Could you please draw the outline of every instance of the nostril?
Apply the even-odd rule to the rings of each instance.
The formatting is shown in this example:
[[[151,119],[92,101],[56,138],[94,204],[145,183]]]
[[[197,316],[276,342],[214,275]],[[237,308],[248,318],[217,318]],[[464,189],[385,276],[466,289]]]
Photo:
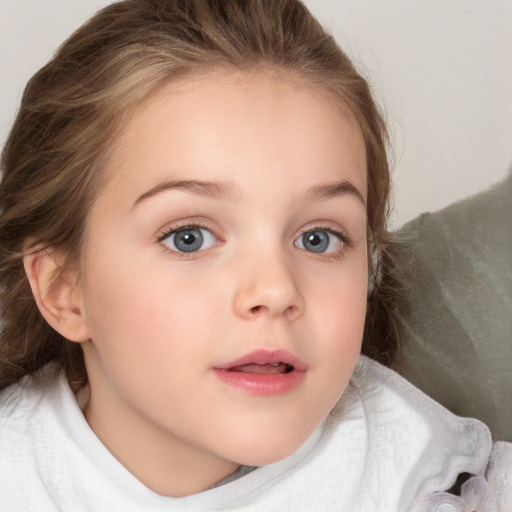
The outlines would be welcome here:
[[[257,306],[250,307],[249,312],[251,316],[258,316],[264,314],[264,312],[270,313],[271,315],[271,309],[263,305],[257,305]],[[295,313],[299,311],[299,307],[292,305],[286,308],[282,313],[283,313],[288,316],[289,315],[293,316]]]

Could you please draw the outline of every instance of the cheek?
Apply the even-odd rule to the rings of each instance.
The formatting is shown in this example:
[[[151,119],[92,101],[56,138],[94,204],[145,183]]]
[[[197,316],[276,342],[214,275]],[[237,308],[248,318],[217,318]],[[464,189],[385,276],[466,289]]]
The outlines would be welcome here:
[[[341,265],[337,273],[327,277],[312,288],[310,295],[309,306],[313,311],[315,331],[322,342],[322,355],[324,359],[326,368],[334,380],[340,379],[344,382],[344,375],[351,374],[361,349],[367,302],[367,275],[366,258],[362,254],[360,258],[355,259],[345,266]]]
[[[86,307],[90,336],[98,351],[109,364],[133,364],[141,368],[141,360],[153,364],[163,362],[169,364],[178,357],[187,355],[187,351],[193,352],[190,341],[206,338],[205,327],[212,315],[208,308],[208,304],[218,307],[219,300],[215,300],[216,286],[203,287],[204,280],[193,277],[187,279],[181,271],[171,273],[168,265],[155,261],[130,261],[125,255],[125,259],[112,257],[108,262],[90,265]]]
[[[112,274],[106,279],[91,284],[90,296],[93,300],[90,309],[90,327],[92,342],[88,355],[91,369],[90,379],[102,382],[105,377],[112,387],[141,408],[153,407],[162,408],[171,401],[176,401],[175,391],[180,383],[186,382],[192,367],[201,370],[203,362],[197,359],[198,347],[191,342],[200,335],[193,332],[197,327],[190,320],[193,308],[192,297],[183,297],[181,301],[169,291],[170,283],[150,279],[139,272],[132,274],[130,279],[118,279]]]
[[[362,249],[355,252],[349,260],[340,262],[336,269],[327,268],[323,274],[317,273],[317,280],[311,280],[309,305],[316,310],[316,315],[322,318],[322,322],[329,326],[332,331],[342,333],[354,332],[354,334],[362,333],[366,311],[367,297],[367,263],[366,252]]]
[[[342,293],[333,293],[329,302],[323,304],[322,313],[317,329],[323,329],[326,334],[324,357],[328,358],[328,365],[334,369],[334,373],[346,373],[347,363],[350,367],[350,361],[355,362],[360,353],[362,341],[366,311],[366,294],[359,293],[348,296]]]

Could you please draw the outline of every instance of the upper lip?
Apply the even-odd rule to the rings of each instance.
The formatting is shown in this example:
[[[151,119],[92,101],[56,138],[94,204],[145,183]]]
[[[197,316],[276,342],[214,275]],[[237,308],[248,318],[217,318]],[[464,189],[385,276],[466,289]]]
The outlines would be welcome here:
[[[230,362],[216,366],[215,369],[226,370],[235,367],[251,364],[271,364],[282,363],[293,366],[294,369],[301,371],[305,371],[309,368],[305,363],[289,351],[282,349],[277,350],[259,349]]]

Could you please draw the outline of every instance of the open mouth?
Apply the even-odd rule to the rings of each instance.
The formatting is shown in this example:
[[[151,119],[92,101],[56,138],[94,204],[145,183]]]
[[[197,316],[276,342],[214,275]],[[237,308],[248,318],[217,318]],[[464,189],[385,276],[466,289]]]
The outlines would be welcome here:
[[[240,358],[213,368],[214,373],[227,385],[232,388],[236,388],[251,395],[272,396],[286,394],[299,386],[303,381],[308,370],[308,366],[301,360],[288,351],[284,350],[269,350],[261,349],[252,352]]]
[[[294,370],[294,366],[290,364],[282,362],[278,362],[274,363],[263,363],[265,364],[251,363],[231,367],[226,369],[226,371],[231,372],[237,372],[253,374],[284,374],[292,372]]]

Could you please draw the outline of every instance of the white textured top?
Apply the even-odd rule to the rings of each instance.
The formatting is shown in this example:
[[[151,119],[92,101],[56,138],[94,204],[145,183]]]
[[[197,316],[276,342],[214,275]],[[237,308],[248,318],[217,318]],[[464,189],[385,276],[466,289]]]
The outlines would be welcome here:
[[[491,450],[490,432],[483,424],[475,420],[458,418],[390,370],[362,356],[349,386],[329,417],[297,452],[284,460],[258,469],[232,482],[198,494],[182,498],[163,497],[151,491],[126,470],[104,446],[89,427],[76,400],[63,376],[47,384],[44,391],[28,386],[13,386],[7,390],[0,412],[0,512],[105,512],[242,510],[247,511],[326,511],[381,512],[437,510],[430,505],[431,494],[450,488],[460,473],[484,474]]]

